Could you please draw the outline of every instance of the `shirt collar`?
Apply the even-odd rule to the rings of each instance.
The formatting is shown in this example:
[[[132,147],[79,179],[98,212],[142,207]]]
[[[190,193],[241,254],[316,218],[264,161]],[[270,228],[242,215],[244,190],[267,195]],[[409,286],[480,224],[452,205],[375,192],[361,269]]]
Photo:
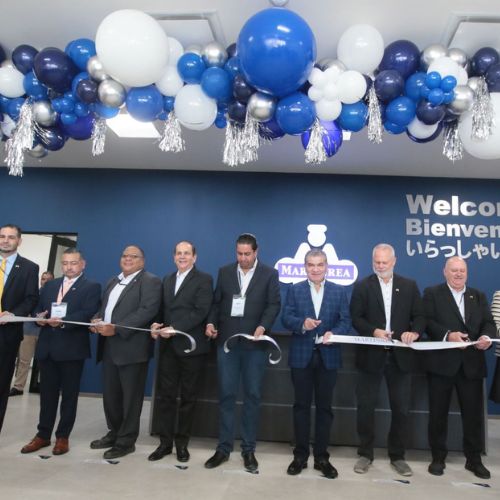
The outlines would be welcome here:
[[[247,273],[244,273],[239,264],[238,264],[237,268],[238,272],[242,273],[243,274],[247,274],[251,272],[254,272],[256,268],[258,263],[258,259],[256,259],[252,268],[247,271]]]
[[[12,264],[16,259],[18,255],[17,251],[16,253],[12,254],[6,258],[2,257],[2,262],[5,259],[7,263]]]
[[[466,287],[465,285],[462,290],[458,290],[458,291],[454,289],[447,283],[447,285],[450,290],[452,294],[456,295],[460,295],[465,293]]]
[[[185,277],[193,268],[195,266],[192,266],[192,267],[185,271],[181,273],[182,272],[177,271],[176,276],[177,278],[181,277]]]
[[[389,280],[388,282],[385,282],[384,279],[377,275],[378,280],[381,285],[387,286],[393,283],[394,273]]]
[[[135,271],[137,272],[131,274],[126,277],[124,275],[122,271],[118,276],[119,281],[120,279],[120,284],[127,284],[131,282],[142,270],[142,269],[138,271]]]
[[[324,288],[326,280],[326,277],[320,284],[320,288]],[[310,287],[314,287],[316,286],[313,282],[308,279],[309,280],[307,280],[310,286]]]

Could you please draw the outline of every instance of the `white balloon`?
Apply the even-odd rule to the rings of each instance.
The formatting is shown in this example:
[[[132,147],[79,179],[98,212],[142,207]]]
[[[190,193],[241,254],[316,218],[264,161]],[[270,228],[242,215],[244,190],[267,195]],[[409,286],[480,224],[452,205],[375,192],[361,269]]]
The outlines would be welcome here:
[[[190,84],[184,86],[178,93],[175,100],[174,107],[175,114],[181,124],[185,127],[192,130],[204,130],[210,127],[213,123],[217,115],[217,101],[208,97],[203,91],[200,84]]]
[[[350,70],[341,74],[337,82],[339,97],[342,102],[346,104],[352,104],[359,101],[366,93],[367,86],[366,81],[363,75],[357,71]]]
[[[331,66],[324,70],[324,73],[328,80],[329,81],[331,81],[336,82],[341,74],[346,70],[338,66],[341,66],[337,64]]]
[[[0,122],[0,127],[1,131],[5,136],[10,137],[16,126],[16,122],[9,117],[8,115],[4,114],[3,116],[4,118],[2,122]]]
[[[472,125],[472,112],[467,112],[462,115],[458,128],[460,138],[466,151],[472,156],[481,159],[500,159],[500,93],[491,93],[490,96],[494,114],[496,125],[493,129],[492,133],[488,139],[483,141],[479,141],[471,139]]]
[[[369,73],[375,70],[383,58],[384,50],[384,41],[381,34],[374,27],[364,24],[358,24],[350,27],[340,37],[337,47],[337,58],[344,63],[348,69],[356,70],[362,73]]]
[[[457,82],[457,85],[467,85],[469,79],[468,74],[465,68],[460,66],[459,66]]]
[[[340,115],[342,107],[340,100],[329,101],[329,100],[322,99],[321,101],[315,103],[315,108],[317,117],[321,120],[327,121],[331,121],[336,119]]]
[[[184,85],[184,83],[178,72],[176,67],[172,66],[167,66],[164,71],[162,76],[155,84],[158,89],[163,95],[168,96],[176,96],[181,89]]]
[[[330,82],[324,87],[323,92],[324,98],[327,100],[337,100],[339,97],[339,88],[336,82]]]
[[[140,87],[150,85],[159,79],[168,62],[169,52],[168,37],[157,21],[152,17],[139,10],[126,9],[113,12],[102,21],[98,28],[95,41],[97,55],[106,72],[124,85]]]
[[[170,66],[177,66],[177,62],[184,53],[184,49],[180,42],[176,39],[172,37],[168,37],[168,47],[169,51],[168,64]]]
[[[455,77],[458,82],[461,67],[453,60],[449,57],[445,56],[447,57],[442,57],[434,61],[428,67],[427,74],[434,71],[439,73],[442,79],[443,78],[450,75]]]
[[[311,85],[316,87],[319,89],[323,88],[327,81],[327,79],[324,72],[318,68],[314,67],[316,68],[313,68],[309,76],[308,80]]]
[[[410,123],[407,127],[408,132],[413,136],[418,139],[426,139],[433,135],[436,131],[439,126],[439,123],[428,125],[422,122],[417,118],[415,117]]]
[[[4,97],[11,98],[21,97],[25,94],[24,85],[23,86],[24,75],[13,66],[4,66],[0,68],[0,92]]]
[[[323,91],[317,87],[315,86],[311,86],[308,91],[308,96],[311,100],[315,102],[319,101],[324,98],[323,97]]]

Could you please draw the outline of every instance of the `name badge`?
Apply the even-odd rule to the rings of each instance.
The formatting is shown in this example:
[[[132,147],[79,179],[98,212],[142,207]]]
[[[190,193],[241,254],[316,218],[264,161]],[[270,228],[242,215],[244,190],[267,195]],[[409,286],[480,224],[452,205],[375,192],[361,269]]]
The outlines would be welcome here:
[[[246,298],[239,295],[234,295],[233,298],[231,312],[231,317],[243,317],[244,315],[244,311]]]
[[[51,313],[50,317],[53,318],[63,318],[66,316],[67,312],[67,303],[61,302],[63,303],[59,303],[53,302],[51,308]]]

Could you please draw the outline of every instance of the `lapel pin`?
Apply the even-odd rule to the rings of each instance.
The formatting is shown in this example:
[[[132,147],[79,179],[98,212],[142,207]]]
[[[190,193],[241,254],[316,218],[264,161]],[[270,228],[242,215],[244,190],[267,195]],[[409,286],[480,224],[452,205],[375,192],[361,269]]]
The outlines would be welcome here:
[[[468,297],[471,299],[473,299],[473,296],[471,295]]]
[[[398,292],[399,292],[399,289],[397,287],[395,291]]]

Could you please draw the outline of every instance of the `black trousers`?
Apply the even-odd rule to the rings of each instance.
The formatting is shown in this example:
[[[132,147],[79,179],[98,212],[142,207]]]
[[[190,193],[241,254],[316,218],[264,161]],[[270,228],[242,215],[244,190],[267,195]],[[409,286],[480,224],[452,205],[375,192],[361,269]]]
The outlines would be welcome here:
[[[76,418],[81,376],[85,360],[57,361],[48,358],[38,361],[40,369],[40,408],[38,430],[37,436],[50,441],[56,420],[59,403],[59,397],[61,394],[60,411],[60,419],[55,434],[57,438],[68,438],[73,428]]]
[[[11,382],[14,372],[17,353],[19,348],[20,340],[19,341],[10,343],[4,342],[0,350],[0,433],[2,428],[8,402]],[[4,333],[1,331],[0,335]]]
[[[448,415],[453,389],[456,389],[461,412],[463,431],[463,446],[464,454],[469,461],[478,462],[481,458],[483,435],[483,379],[467,379],[461,367],[457,374],[451,377],[437,375],[428,373],[429,389],[429,413],[428,436],[432,454],[434,460],[444,461],[447,455]]]
[[[156,401],[159,418],[159,432],[161,443],[171,447],[174,441],[177,446],[187,446],[190,439],[201,375],[205,365],[206,355],[188,356],[178,356],[168,342],[160,356],[157,375],[156,392]],[[179,404],[176,400],[179,395]]]
[[[291,373],[295,394],[295,400],[293,408],[295,442],[294,457],[302,461],[306,461],[309,455],[311,418],[311,407],[314,394],[315,408],[315,427],[313,449],[313,454],[316,460],[329,459],[328,446],[331,426],[333,419],[332,405],[333,391],[336,383],[337,369],[325,369],[319,350],[314,350],[312,359],[306,368],[291,368]]]
[[[410,403],[411,381],[411,373],[402,371],[398,365],[392,351],[388,351],[383,371],[379,373],[374,373],[358,370],[356,385],[357,407],[357,429],[359,440],[358,454],[372,460],[374,456],[375,422],[375,411],[378,399],[381,381],[385,378],[388,390],[391,413],[391,423],[387,441],[388,455],[392,461],[404,459],[405,453],[405,440],[407,433],[407,423]]]

